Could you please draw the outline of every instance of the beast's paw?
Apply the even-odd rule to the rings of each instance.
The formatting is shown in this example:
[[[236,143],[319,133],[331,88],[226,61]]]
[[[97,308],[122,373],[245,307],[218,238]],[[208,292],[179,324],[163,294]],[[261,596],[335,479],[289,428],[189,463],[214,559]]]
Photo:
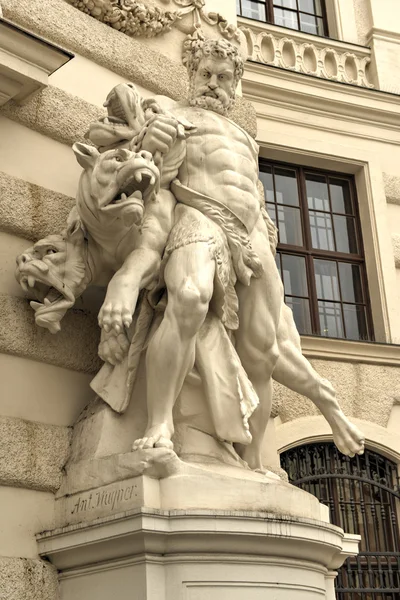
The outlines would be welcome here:
[[[106,332],[102,328],[101,338],[98,350],[99,357],[105,362],[115,365],[121,362],[127,354],[129,349],[129,341],[124,332],[117,334],[114,331]]]
[[[113,330],[117,334],[121,333],[125,328],[128,329],[132,322],[133,314],[135,310],[139,291],[135,285],[131,284],[129,277],[124,277],[117,273],[109,283],[105,300],[99,312],[98,321],[101,328],[107,333]]]

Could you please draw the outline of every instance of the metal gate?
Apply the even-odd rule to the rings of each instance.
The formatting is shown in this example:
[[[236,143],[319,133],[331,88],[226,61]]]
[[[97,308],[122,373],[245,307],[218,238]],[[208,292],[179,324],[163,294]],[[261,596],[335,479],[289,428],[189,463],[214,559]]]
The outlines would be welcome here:
[[[281,465],[287,472],[291,483],[313,494],[323,503],[329,506],[331,522],[343,528],[345,532],[358,534],[362,537],[359,556],[348,558],[340,570],[336,582],[337,600],[400,600],[400,546],[399,515],[400,505],[399,480],[396,464],[374,452],[366,450],[364,455],[351,458],[342,455],[331,442],[302,445],[281,454]]]

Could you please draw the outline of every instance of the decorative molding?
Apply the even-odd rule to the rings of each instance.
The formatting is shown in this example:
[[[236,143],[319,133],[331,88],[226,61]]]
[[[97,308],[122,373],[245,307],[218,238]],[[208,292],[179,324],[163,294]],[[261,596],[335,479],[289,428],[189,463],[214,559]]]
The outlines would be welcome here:
[[[0,485],[54,492],[59,488],[62,476],[62,469],[68,457],[70,440],[70,428],[36,423],[15,418],[0,417]]]
[[[181,8],[174,11],[166,11],[156,6],[146,5],[136,0],[65,0],[74,7],[121,32],[131,37],[155,37],[171,31],[175,24],[187,15],[191,14],[193,18],[191,33],[201,28],[203,21],[209,25],[218,27],[220,34],[227,39],[235,38],[238,42],[240,34],[235,26],[230,24],[220,14],[213,12],[206,12],[205,7],[205,0],[173,0],[175,4]]]
[[[400,345],[374,343],[370,342],[355,341],[312,336],[302,336],[301,341],[302,350],[307,358],[312,358],[342,362],[361,363],[366,363],[372,365],[386,365],[400,367]]]
[[[296,31],[283,29],[267,23],[259,23],[239,17],[240,30],[246,38],[249,60],[305,74],[324,79],[355,85],[366,88],[374,88],[373,84],[368,80],[368,66],[371,61],[371,49],[355,45],[310,35]]]
[[[0,16],[0,106],[12,99],[18,103],[22,103],[29,99],[34,93],[48,86],[48,77],[57,69],[68,62],[74,55],[37,37]]]

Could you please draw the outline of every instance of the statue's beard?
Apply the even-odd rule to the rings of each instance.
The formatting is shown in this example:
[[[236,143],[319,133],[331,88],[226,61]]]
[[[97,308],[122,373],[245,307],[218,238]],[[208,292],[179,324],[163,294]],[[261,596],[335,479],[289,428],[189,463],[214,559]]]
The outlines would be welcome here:
[[[194,89],[194,85],[192,83],[190,86],[189,102],[190,106],[198,107],[213,111],[222,115],[226,115],[232,107],[234,102],[234,97],[229,97],[224,91],[219,88],[215,90],[216,97],[205,95],[206,92],[210,92],[210,89],[206,86],[196,89]]]

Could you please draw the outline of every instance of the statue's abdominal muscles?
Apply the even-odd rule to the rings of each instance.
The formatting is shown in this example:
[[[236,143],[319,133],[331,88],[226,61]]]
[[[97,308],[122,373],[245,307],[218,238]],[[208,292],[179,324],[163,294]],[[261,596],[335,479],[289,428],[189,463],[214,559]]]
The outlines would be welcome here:
[[[257,146],[246,133],[230,121],[209,111],[202,110],[198,112],[199,119],[193,119],[193,111],[191,115],[191,120],[198,130],[187,139],[186,157],[179,172],[178,177],[181,183],[191,189],[214,199],[228,207],[246,226],[249,232],[253,229],[258,217],[260,209],[257,188]],[[250,147],[249,140],[254,147]]]

